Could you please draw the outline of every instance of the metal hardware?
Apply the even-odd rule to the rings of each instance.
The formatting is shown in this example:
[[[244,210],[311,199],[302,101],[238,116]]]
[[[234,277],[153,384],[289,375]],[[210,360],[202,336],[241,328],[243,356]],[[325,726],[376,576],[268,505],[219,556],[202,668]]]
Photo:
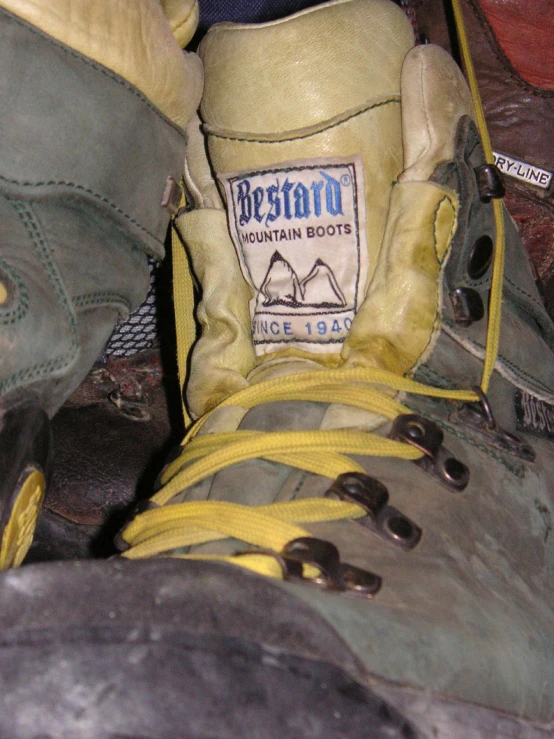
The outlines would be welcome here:
[[[423,417],[416,414],[403,414],[396,418],[389,436],[393,439],[408,443],[421,450],[425,455],[414,462],[425,471],[436,477],[451,490],[457,492],[464,490],[468,483],[470,475],[468,467],[449,452],[442,444],[444,436],[442,430],[434,423]]]
[[[170,176],[168,176],[165,185],[164,190],[160,204],[162,207],[169,211],[172,216],[175,216],[179,209],[183,193],[182,189],[174,179]]]
[[[481,278],[487,271],[491,265],[494,251],[494,244],[492,238],[485,234],[476,239],[468,258],[467,267],[467,272],[469,277],[474,280]]]
[[[388,517],[385,521],[385,525],[391,536],[393,538],[402,544],[414,538],[414,525],[404,516],[393,515]]]
[[[479,401],[475,403],[468,403],[463,405],[449,417],[452,422],[464,425],[486,436],[486,443],[502,451],[513,454],[529,462],[534,462],[536,455],[533,447],[517,435],[502,428],[498,425],[487,397],[480,387],[476,386],[472,388],[479,397]]]
[[[326,491],[326,497],[334,497],[358,504],[365,510],[369,517],[375,520],[387,505],[389,498],[389,494],[387,488],[380,482],[362,473],[353,472],[339,475],[335,480],[330,488]]]
[[[449,482],[451,486],[463,491],[469,481],[469,470],[466,465],[456,458],[451,456],[447,453],[442,453],[437,461],[438,466],[442,477]],[[440,450],[443,452],[446,450]]]
[[[338,550],[332,543],[312,537],[301,537],[288,542],[280,554],[275,556],[284,568],[284,576],[286,580],[311,584],[324,589],[349,595],[367,598],[373,597],[381,587],[382,581],[380,577],[370,572],[346,563],[341,562]],[[303,564],[311,565],[319,569],[320,575],[314,579],[308,579],[303,576]]]
[[[499,169],[494,164],[486,163],[475,168],[475,172],[480,199],[484,203],[488,203],[492,199],[503,198],[505,194],[505,187],[502,175]]]
[[[476,290],[466,287],[460,287],[451,292],[450,295],[454,312],[454,319],[457,324],[464,327],[468,327],[474,323],[483,319],[485,312],[483,301],[480,295]]]
[[[401,512],[388,504],[389,496],[387,488],[377,480],[364,474],[352,472],[339,475],[326,493],[326,497],[336,497],[342,500],[355,503],[364,509],[367,516],[354,520],[387,541],[407,550],[414,548],[421,538],[421,529]]]
[[[466,488],[469,481],[470,475],[469,468],[462,462],[455,457],[446,448],[442,447],[433,458],[426,456],[414,462],[425,471],[435,476],[453,492],[461,492]]]
[[[438,452],[443,442],[444,435],[439,426],[431,421],[417,414],[403,414],[398,416],[395,420],[390,434],[390,438],[408,443],[419,449],[427,456],[434,458]]]
[[[135,421],[149,421],[151,417],[150,413],[146,410],[153,402],[151,396],[139,386],[139,392],[134,396],[125,395],[119,387],[108,393],[108,398],[120,411],[123,415]]]
[[[480,386],[472,386],[472,390],[478,395],[479,400],[478,402],[480,407],[479,411],[479,415],[485,418],[485,430],[490,431],[495,431],[497,428],[497,424],[491,407],[487,397]]]

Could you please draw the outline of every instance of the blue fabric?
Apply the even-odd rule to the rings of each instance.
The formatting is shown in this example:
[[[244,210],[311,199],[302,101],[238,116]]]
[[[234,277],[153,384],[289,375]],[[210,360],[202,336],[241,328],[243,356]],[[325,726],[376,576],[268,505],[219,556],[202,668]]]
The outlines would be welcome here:
[[[248,22],[255,23],[268,21],[287,16],[304,8],[318,4],[318,0],[199,0],[200,12],[200,18],[199,29],[201,33],[205,32],[210,26],[217,22],[227,21],[238,22]]]
[[[199,28],[192,45],[193,49],[210,26],[218,22],[260,23],[282,18],[308,7],[320,4],[324,0],[199,0],[200,14]],[[417,36],[414,9],[414,3],[418,0],[393,0],[403,7],[411,21]]]

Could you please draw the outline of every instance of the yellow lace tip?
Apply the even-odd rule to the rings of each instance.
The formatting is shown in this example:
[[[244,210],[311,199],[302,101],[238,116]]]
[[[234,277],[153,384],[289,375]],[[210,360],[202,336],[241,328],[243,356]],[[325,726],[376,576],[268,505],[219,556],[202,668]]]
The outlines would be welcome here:
[[[8,522],[4,530],[0,547],[0,571],[13,567],[18,567],[23,561],[31,544],[45,492],[45,479],[43,473],[38,470],[32,470],[24,479],[15,495],[16,495]]]

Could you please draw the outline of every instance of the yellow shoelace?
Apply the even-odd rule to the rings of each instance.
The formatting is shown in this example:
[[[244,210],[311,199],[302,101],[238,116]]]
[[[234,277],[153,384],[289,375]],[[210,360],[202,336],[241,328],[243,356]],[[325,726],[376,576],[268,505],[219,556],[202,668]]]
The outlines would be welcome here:
[[[334,479],[342,473],[365,471],[349,455],[394,457],[407,460],[417,460],[424,454],[414,446],[367,432],[351,430],[328,430],[271,432],[243,431],[197,435],[210,415],[223,407],[232,406],[249,409],[266,402],[297,400],[342,404],[367,410],[389,420],[413,411],[378,388],[460,402],[478,402],[480,398],[475,391],[438,389],[383,370],[369,369],[337,369],[296,375],[263,382],[236,393],[194,424],[184,439],[181,455],[164,469],[161,481],[163,486],[151,499],[153,508],[138,515],[123,531],[122,538],[129,547],[122,556],[139,558],[165,554],[192,559],[212,559],[234,563],[269,577],[283,578],[282,568],[275,557],[266,555],[263,550],[278,553],[293,539],[311,536],[307,530],[298,525],[366,516],[366,511],[356,504],[324,498],[305,499],[253,507],[220,501],[185,502],[166,505],[183,490],[229,466],[249,459],[263,459]],[[492,276],[485,358],[480,389],[486,394],[498,354],[504,263],[504,226],[502,203],[494,199],[493,204],[496,229],[495,255]],[[494,160],[458,0],[452,0],[463,59],[476,111],[477,122],[487,162],[493,164]],[[237,539],[261,551],[233,556],[173,554],[184,548],[228,538]],[[315,566],[303,565],[304,577],[313,578],[319,574]],[[180,350],[181,365],[185,357]]]

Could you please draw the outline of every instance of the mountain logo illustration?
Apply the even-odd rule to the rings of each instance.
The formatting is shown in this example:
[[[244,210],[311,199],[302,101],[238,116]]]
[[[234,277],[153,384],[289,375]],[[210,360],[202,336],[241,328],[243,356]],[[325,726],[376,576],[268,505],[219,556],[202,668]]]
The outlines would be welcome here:
[[[267,272],[260,289],[260,298],[263,298],[263,307],[267,307],[279,305],[296,308],[301,307],[325,308],[334,307],[345,307],[347,302],[331,268],[319,258],[315,262],[312,268],[306,277],[300,281],[295,271],[288,261],[276,250],[272,255]]]
[[[281,255],[277,250],[272,255],[267,273],[260,289],[260,296],[264,297],[263,306],[280,305],[285,305],[294,307],[298,307],[302,305],[303,292],[297,275],[291,266]]]

